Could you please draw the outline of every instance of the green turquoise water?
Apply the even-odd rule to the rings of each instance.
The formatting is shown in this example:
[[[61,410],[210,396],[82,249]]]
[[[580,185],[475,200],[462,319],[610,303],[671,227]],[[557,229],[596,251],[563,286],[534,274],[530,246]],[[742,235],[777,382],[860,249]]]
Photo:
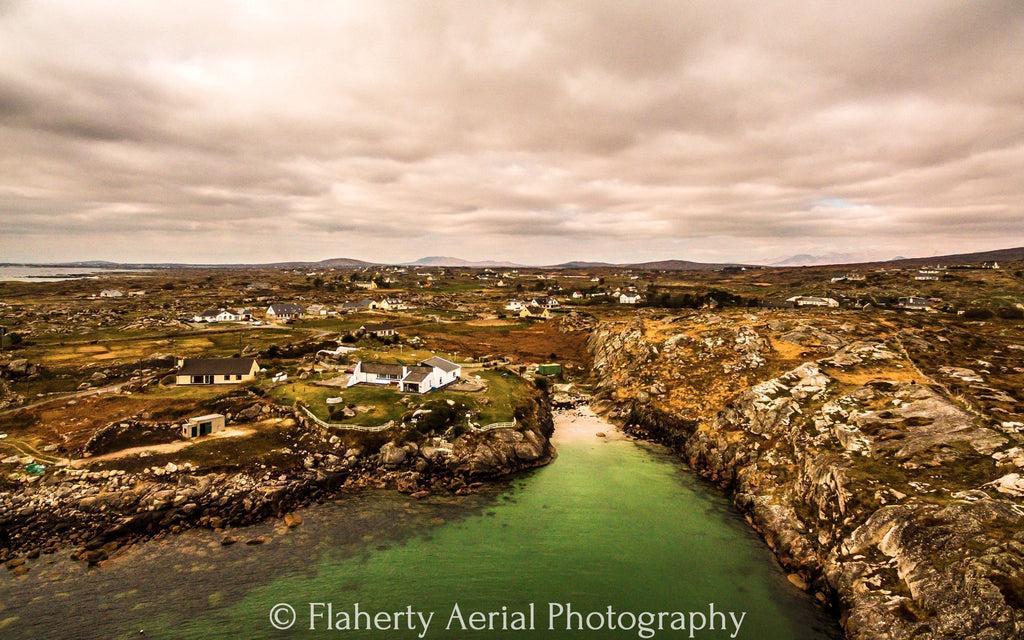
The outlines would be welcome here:
[[[415,502],[389,491],[366,493],[303,510],[305,525],[289,532],[272,523],[240,531],[243,537],[267,535],[267,545],[221,547],[215,533],[193,532],[138,546],[99,569],[88,571],[61,558],[35,562],[30,575],[20,581],[0,576],[0,638],[314,638],[329,637],[397,639],[420,637],[419,619],[402,616],[399,630],[329,631],[325,618],[310,619],[310,602],[332,603],[334,616],[358,606],[371,614],[411,610],[434,614],[424,638],[639,638],[638,630],[607,629],[607,607],[614,610],[613,622],[630,623],[618,613],[683,612],[686,631],[670,629],[673,617],[663,616],[664,630],[653,630],[655,638],[690,638],[690,611],[707,616],[711,605],[726,616],[712,619],[718,630],[694,630],[697,638],[807,639],[839,637],[835,624],[804,595],[791,587],[768,551],[721,494],[680,468],[678,460],[656,447],[618,438],[599,438],[563,416],[556,440],[560,458],[483,495]],[[584,613],[603,612],[601,629],[566,630],[564,615],[549,629],[549,602]],[[492,619],[494,630],[462,630],[457,620],[446,630],[456,604],[468,625],[470,612],[507,612]],[[273,628],[268,614],[276,603],[290,604],[297,612],[296,624],[286,632]],[[533,630],[502,630],[520,620],[510,612],[528,612],[533,603]],[[728,612],[744,616],[738,630]]]

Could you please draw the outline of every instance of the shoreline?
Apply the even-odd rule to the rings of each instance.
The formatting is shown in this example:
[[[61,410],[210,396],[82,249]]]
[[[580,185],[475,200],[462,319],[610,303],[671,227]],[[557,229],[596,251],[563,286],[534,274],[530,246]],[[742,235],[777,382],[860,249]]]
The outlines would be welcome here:
[[[170,465],[159,474],[95,472],[67,467],[40,481],[0,495],[0,563],[5,563],[12,578],[29,572],[38,557],[73,550],[72,558],[98,566],[119,549],[196,527],[220,532],[278,518],[290,526],[299,526],[302,519],[287,518],[293,512],[309,505],[343,498],[346,493],[372,489],[389,489],[417,500],[437,495],[466,496],[521,471],[550,463],[557,455],[550,442],[551,414],[546,400],[537,403],[537,424],[521,424],[520,428],[469,434],[458,439],[452,452],[445,454],[437,447],[407,443],[401,447],[386,443],[379,452],[343,458],[332,455],[307,456],[300,467],[252,469],[233,473],[203,473],[188,465]],[[312,436],[329,445],[331,434],[294,412],[302,437]],[[225,545],[242,541],[225,539]]]

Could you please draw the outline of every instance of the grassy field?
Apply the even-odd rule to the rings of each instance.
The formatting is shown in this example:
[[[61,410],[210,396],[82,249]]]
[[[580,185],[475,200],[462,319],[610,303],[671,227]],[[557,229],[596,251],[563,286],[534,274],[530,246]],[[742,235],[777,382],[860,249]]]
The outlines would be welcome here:
[[[82,344],[77,338],[73,344],[49,343],[30,346],[22,350],[22,356],[44,366],[53,367],[76,367],[91,363],[108,364],[112,365],[136,361],[158,353],[170,353],[184,357],[227,357],[238,352],[240,343],[244,349],[259,351],[272,345],[286,343],[305,333],[291,329],[261,329],[245,327],[241,329],[225,330],[206,330],[190,333],[134,337]]]

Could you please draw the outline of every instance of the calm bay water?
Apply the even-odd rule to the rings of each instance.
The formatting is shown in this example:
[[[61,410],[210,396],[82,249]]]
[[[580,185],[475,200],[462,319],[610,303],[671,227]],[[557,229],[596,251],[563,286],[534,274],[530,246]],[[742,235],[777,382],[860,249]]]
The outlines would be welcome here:
[[[420,631],[328,631],[322,622],[311,632],[308,602],[333,602],[334,613],[352,612],[355,602],[366,612],[412,610],[435,613],[425,638],[638,638],[637,630],[575,631],[548,631],[548,603],[560,603],[581,612],[707,611],[712,601],[716,611],[746,613],[736,638],[790,640],[840,637],[836,626],[808,597],[792,588],[767,549],[720,494],[681,469],[678,460],[656,446],[638,444],[620,437],[595,438],[595,430],[612,428],[589,419],[560,416],[555,441],[560,457],[547,467],[522,475],[484,495],[416,502],[389,491],[365,493],[301,511],[306,524],[288,532],[275,522],[235,532],[244,537],[268,535],[267,545],[220,547],[218,534],[194,531],[136,547],[100,568],[88,571],[59,556],[32,563],[32,572],[22,581],[0,575],[0,638],[146,638],[189,639],[346,637],[396,640],[418,637]],[[471,611],[526,611],[535,604],[535,631],[466,631],[444,628],[456,603],[466,618]],[[281,602],[297,609],[300,621],[289,631],[274,630],[269,621],[270,608]],[[727,631],[695,631],[695,638],[728,638],[736,630],[730,621]],[[689,633],[665,629],[655,638],[690,638]]]
[[[92,277],[105,274],[134,272],[141,271],[133,269],[120,269],[116,270],[82,267],[21,266],[6,265],[8,266],[0,266],[0,281],[43,282],[54,282],[83,277]]]

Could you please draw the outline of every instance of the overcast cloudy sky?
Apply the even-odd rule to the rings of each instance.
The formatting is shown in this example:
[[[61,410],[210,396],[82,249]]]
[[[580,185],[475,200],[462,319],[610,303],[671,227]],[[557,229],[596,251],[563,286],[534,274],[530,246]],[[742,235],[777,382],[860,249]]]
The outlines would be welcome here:
[[[0,261],[107,260],[221,262],[349,257],[400,262],[431,254],[549,264],[570,259],[629,261],[675,258],[709,261],[765,261],[800,253],[847,253],[870,258],[1024,246],[1024,5],[1020,1],[700,2],[676,0],[665,2],[341,2],[0,0]]]

